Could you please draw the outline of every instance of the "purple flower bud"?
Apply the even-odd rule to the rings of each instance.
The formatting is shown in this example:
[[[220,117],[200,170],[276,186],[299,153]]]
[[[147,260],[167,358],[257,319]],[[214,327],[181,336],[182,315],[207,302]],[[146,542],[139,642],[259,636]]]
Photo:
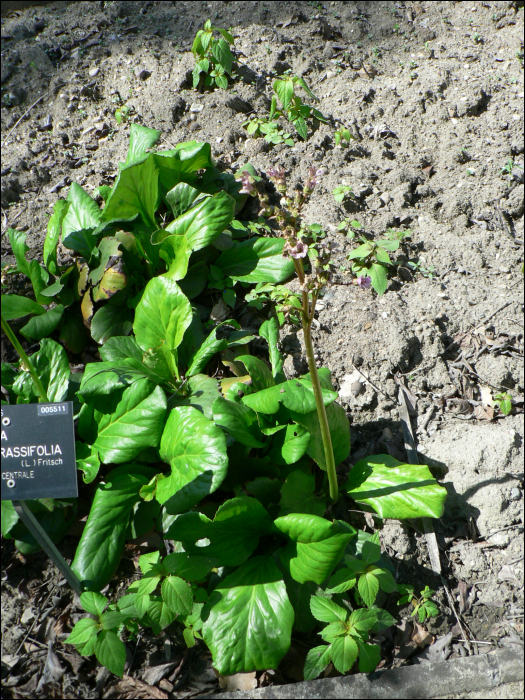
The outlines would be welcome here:
[[[308,170],[308,176],[305,182],[305,190],[313,190],[316,185],[319,184],[320,179],[324,173],[324,170],[315,166],[311,166]]]
[[[371,287],[371,277],[367,276],[361,276],[354,280],[355,284],[362,289],[367,289]]]
[[[283,253],[288,254],[293,258],[297,259],[306,257],[308,253],[308,246],[301,241],[297,241],[295,245],[292,245],[287,241],[284,248]]]
[[[241,174],[240,180],[242,184],[242,187],[239,194],[243,194],[256,195],[256,189],[254,185],[254,180],[248,171],[244,170]]]

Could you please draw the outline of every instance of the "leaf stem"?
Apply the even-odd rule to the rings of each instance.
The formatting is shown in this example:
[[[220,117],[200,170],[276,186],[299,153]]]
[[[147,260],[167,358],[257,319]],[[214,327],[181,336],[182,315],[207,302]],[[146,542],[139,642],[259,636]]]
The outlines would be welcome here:
[[[39,402],[48,402],[48,399],[46,391],[34,367],[6,320],[1,315],[1,326],[6,335],[14,347],[20,358],[30,373],[39,397]]]
[[[302,294],[303,307],[302,312],[302,323],[304,334],[304,339],[309,369],[317,410],[324,450],[327,473],[329,484],[329,495],[334,503],[338,498],[338,487],[335,462],[331,437],[327,416],[322,394],[322,390],[314,356],[314,351],[311,333],[311,327],[314,315],[317,293],[312,294],[311,310],[307,291],[303,289]],[[304,271],[301,259],[293,259],[300,282],[304,283]]]

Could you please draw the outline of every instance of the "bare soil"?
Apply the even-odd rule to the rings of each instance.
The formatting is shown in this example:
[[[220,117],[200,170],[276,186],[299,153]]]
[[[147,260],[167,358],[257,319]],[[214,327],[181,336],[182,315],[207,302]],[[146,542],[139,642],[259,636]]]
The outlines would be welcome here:
[[[322,299],[314,335],[320,364],[329,368],[351,423],[352,451],[346,470],[364,455],[386,452],[406,460],[397,402],[399,381],[405,381],[412,395],[412,421],[419,455],[449,492],[445,514],[435,525],[444,579],[433,574],[421,523],[368,522],[368,527],[381,527],[382,546],[396,564],[398,581],[435,588],[442,613],[425,628],[440,641],[423,652],[429,659],[484,652],[499,644],[523,644],[523,273],[523,2],[132,2],[58,2],[2,12],[1,118],[2,128],[2,236],[9,226],[27,231],[31,255],[40,259],[51,208],[75,180],[90,193],[100,184],[112,184],[128,146],[129,122],[118,125],[113,114],[122,101],[131,107],[131,120],[162,131],[161,144],[167,148],[192,139],[210,142],[219,167],[235,170],[249,161],[260,171],[283,164],[293,182],[302,180],[311,164],[324,168],[326,173],[306,211],[306,221],[323,224],[337,248],[338,273]],[[194,697],[219,689],[205,650],[186,652],[178,631],[128,644],[129,662],[123,682],[62,643],[82,610],[43,553],[23,558],[6,539],[2,539],[2,697]],[[248,113],[262,116],[268,108],[273,78],[288,69],[304,78],[321,100],[316,105],[331,123],[317,125],[307,141],[273,146],[248,136],[242,125]],[[400,269],[382,298],[350,284],[348,254],[355,244],[335,229],[345,215],[357,219],[377,238],[389,227],[413,230],[397,259],[419,263],[417,270]],[[194,35],[208,17],[220,27],[233,27],[241,77],[227,90],[195,93],[187,77],[194,63],[190,48]],[[286,325],[281,336],[288,377],[304,372],[305,359],[301,333]],[[400,663],[416,650],[406,621],[385,642],[389,664]],[[276,673],[260,676],[259,683],[300,681],[302,648],[297,642]],[[135,576],[140,543],[131,544],[106,595],[113,596]],[[514,400],[513,413],[506,417],[486,403],[499,392],[509,392]],[[348,147],[335,146],[334,130],[344,124],[356,137]],[[340,184],[350,185],[356,197],[338,205],[331,191]],[[59,546],[66,557],[72,557],[78,539],[72,531]],[[7,239],[2,237],[2,261],[13,261]],[[456,616],[476,644],[462,642]],[[80,499],[79,518],[88,511]]]

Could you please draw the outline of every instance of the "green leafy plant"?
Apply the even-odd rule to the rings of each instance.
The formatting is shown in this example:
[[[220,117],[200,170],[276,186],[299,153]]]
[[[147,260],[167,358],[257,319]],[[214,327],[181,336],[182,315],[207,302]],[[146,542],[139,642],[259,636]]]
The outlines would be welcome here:
[[[340,144],[344,146],[350,143],[355,138],[351,133],[347,127],[341,126],[335,131],[334,135],[334,139],[336,146]]]
[[[409,261],[404,265],[412,271],[420,273],[424,277],[432,279],[436,276],[435,268],[432,264],[425,268],[420,261],[416,260],[417,261]]]
[[[244,297],[249,306],[262,310],[265,306],[270,305],[275,308],[276,313],[279,324],[281,325],[287,321],[297,325],[301,325],[300,312],[302,305],[300,297],[284,285],[279,285],[260,283]]]
[[[115,109],[115,118],[119,126],[122,122],[126,123],[129,120],[131,112],[132,111],[130,106],[125,104]]]
[[[362,236],[360,245],[348,254],[347,258],[353,261],[351,271],[358,277],[362,276],[366,277],[370,277],[372,286],[379,295],[383,295],[386,290],[388,282],[388,268],[392,263],[389,253],[395,251],[399,248],[400,244],[399,240],[383,239],[376,241],[371,241]]]
[[[494,397],[501,412],[506,416],[510,414],[512,410],[512,399],[511,395],[507,392],[498,392]]]
[[[295,86],[300,86],[311,99],[318,100],[307,84],[303,77],[288,75],[274,81],[273,85],[274,95],[271,103],[269,121],[273,120],[274,116],[285,116],[290,123],[292,123],[300,137],[306,141],[308,137],[308,126],[306,120],[312,118],[322,122],[327,122],[327,118],[318,110],[313,107],[302,102],[301,97],[295,93]],[[277,107],[277,99],[279,100],[281,106]]]
[[[224,29],[212,26],[211,21],[207,19],[202,30],[198,30],[191,49],[196,61],[192,76],[194,90],[200,86],[209,87],[215,85],[220,88],[227,89],[228,85],[228,76],[231,76],[234,57],[229,46],[234,44],[234,39],[230,32]],[[214,30],[222,36],[218,39],[213,36]]]
[[[337,226],[337,230],[345,233],[349,239],[354,239],[357,231],[363,229],[363,226],[358,220],[347,217]]]
[[[311,168],[302,191],[289,192],[282,167],[267,172],[282,199],[277,207],[257,191],[259,176],[248,166],[234,175],[217,171],[210,160],[210,145],[191,142],[168,151],[154,150],[160,133],[132,123],[128,153],[112,188],[100,186],[103,209],[76,184],[55,206],[44,248],[44,266],[26,259],[25,238],[11,234],[17,267],[32,282],[36,300],[3,293],[2,326],[20,356],[19,364],[2,364],[2,384],[10,403],[73,400],[75,418],[77,466],[93,494],[88,517],[71,565],[83,586],[82,606],[93,617],[78,621],[68,640],[84,655],[93,654],[116,675],[123,675],[126,641],[142,627],[159,634],[172,625],[179,627],[189,648],[202,639],[212,653],[214,667],[223,675],[277,667],[289,649],[293,630],[307,633],[316,625],[307,603],[318,586],[330,597],[329,586],[341,563],[358,581],[353,594],[357,606],[372,602],[373,580],[385,591],[390,582],[383,561],[370,558],[377,548],[361,545],[366,536],[327,512],[327,501],[359,503],[383,517],[441,517],[446,495],[425,466],[403,464],[384,454],[359,460],[339,490],[335,468],[350,456],[350,424],[333,388],[329,370],[316,364],[311,333],[316,301],[331,273],[330,250],[321,227],[303,223],[300,214],[322,173]],[[9,323],[30,315],[37,319],[54,310],[42,290],[55,284],[54,295],[71,289],[71,306],[80,305],[80,324],[97,344],[100,361],[88,362],[81,376],[71,374],[66,349],[49,337],[41,337],[39,350],[28,356]],[[212,313],[217,295],[236,287],[236,305],[264,300],[276,305],[284,321],[286,304],[303,326],[309,373],[287,381],[279,345],[279,320],[273,315],[259,327],[259,355],[251,354],[256,331],[229,318],[219,323]],[[175,553],[152,552],[140,557],[141,579],[131,584],[123,598],[110,604],[99,593],[115,576],[126,542],[153,530],[175,544]],[[70,508],[55,501],[52,509],[37,505],[53,526],[53,539],[65,536]],[[2,533],[20,542],[18,519],[11,502],[2,502]],[[257,220],[248,224],[235,219],[249,195],[259,196],[261,209]],[[76,256],[76,265],[60,266],[57,248],[59,238]],[[344,619],[346,637],[365,630],[354,613]],[[359,652],[367,669],[376,658],[363,637]],[[295,271],[300,285],[299,296],[283,291]],[[372,605],[374,625],[390,624],[383,611]],[[329,642],[334,665],[341,645],[338,633]],[[368,597],[361,593],[363,576],[369,582]]]
[[[439,609],[435,602],[431,600],[435,591],[431,590],[427,585],[421,593],[419,597],[415,595],[413,586],[405,584],[401,584],[397,587],[402,595],[397,604],[402,605],[407,603],[411,603],[414,609],[410,616],[418,615],[419,620],[422,624],[428,618],[439,616]]]
[[[344,201],[348,197],[354,197],[353,191],[351,186],[345,185],[338,185],[332,192],[335,200],[340,203]]]
[[[261,118],[255,117],[243,123],[243,127],[247,128],[247,133],[255,138],[256,137],[264,137],[265,141],[273,145],[284,143],[289,146],[294,146],[294,141],[290,134],[284,131],[284,129],[275,121],[267,121]]]

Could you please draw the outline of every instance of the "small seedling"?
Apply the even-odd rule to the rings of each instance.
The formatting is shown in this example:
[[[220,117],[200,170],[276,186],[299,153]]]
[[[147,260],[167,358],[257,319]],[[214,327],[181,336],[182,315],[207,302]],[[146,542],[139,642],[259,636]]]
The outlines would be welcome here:
[[[300,317],[302,306],[300,297],[285,286],[271,283],[258,283],[254,289],[246,295],[245,300],[249,306],[258,310],[262,310],[267,305],[274,303],[279,324],[281,325],[286,321],[298,326],[302,323]]]
[[[399,240],[391,240],[383,239],[376,242],[371,241],[364,237],[359,238],[362,243],[347,256],[349,260],[353,260],[352,267],[352,272],[358,277],[370,277],[371,285],[379,295],[383,295],[386,290],[388,282],[387,276],[388,270],[388,266],[392,265],[389,253],[395,251],[399,248],[400,244]]]
[[[474,32],[473,38],[472,36],[474,42],[477,43],[483,43],[483,39],[477,32],[475,34]]]
[[[434,266],[430,264],[428,268],[423,267],[420,261],[409,261],[404,265],[414,272],[418,272],[424,277],[428,278],[432,280],[436,275]]]
[[[198,31],[195,38],[191,49],[196,59],[196,63],[192,73],[194,90],[202,85],[209,87],[216,86],[224,89],[228,88],[228,75],[232,76],[232,66],[234,58],[229,45],[234,43],[234,38],[227,30],[212,26],[211,21],[207,19],[203,29]],[[214,30],[220,33],[221,39],[216,39],[213,35]]]
[[[273,87],[275,94],[272,99],[270,111],[269,121],[272,121],[275,116],[283,116],[287,118],[289,122],[293,124],[299,135],[305,141],[308,137],[308,129],[306,119],[314,118],[325,123],[329,120],[318,110],[309,105],[303,103],[301,98],[294,92],[297,85],[303,88],[309,97],[315,100],[319,100],[310,89],[303,77],[287,75],[274,81]],[[277,98],[279,99],[282,107],[277,107]]]
[[[355,219],[346,218],[338,225],[337,230],[340,231],[345,231],[348,238],[353,239],[355,238],[355,234],[357,230],[363,229],[363,225],[359,221]]]
[[[349,144],[351,140],[356,139],[347,128],[342,126],[334,132],[334,136],[335,146],[339,145],[346,146],[345,141]]]
[[[127,105],[122,105],[124,106],[118,107],[115,111],[115,116],[114,114],[116,120],[119,125],[123,122],[126,123],[129,119],[131,111],[131,107]]]
[[[247,129],[248,134],[254,137],[264,136],[265,141],[273,145],[284,143],[289,146],[294,146],[294,141],[290,134],[283,129],[276,121],[266,121],[260,118],[256,117],[246,121],[242,126]]]
[[[422,624],[428,618],[437,617],[439,613],[439,608],[431,599],[435,591],[426,586],[419,597],[415,596],[413,586],[401,584],[398,587],[399,592],[404,594],[398,602],[399,606],[410,602],[414,608],[411,616],[418,615],[419,620]]]
[[[345,199],[348,196],[353,198],[354,196],[351,186],[345,185],[338,185],[332,192],[334,198],[338,203],[342,203]]]
[[[508,181],[510,182],[512,178],[512,173],[513,169],[515,166],[515,164],[512,158],[508,158],[507,162],[506,163],[500,171],[500,174],[506,174]]]
[[[388,228],[385,233],[385,236],[390,240],[396,240],[402,242],[404,238],[410,238],[412,234],[412,229],[399,230],[391,228]]]
[[[510,414],[512,410],[512,398],[510,394],[505,392],[501,392],[494,395],[494,397],[501,412],[506,416]]]

